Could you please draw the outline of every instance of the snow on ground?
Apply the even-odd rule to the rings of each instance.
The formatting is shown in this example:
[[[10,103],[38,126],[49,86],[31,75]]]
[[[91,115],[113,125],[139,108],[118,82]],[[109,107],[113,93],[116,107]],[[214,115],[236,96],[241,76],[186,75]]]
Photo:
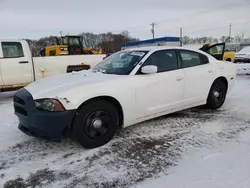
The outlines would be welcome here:
[[[250,75],[250,63],[246,64],[247,63],[238,63],[236,64],[237,70],[237,74],[240,75],[241,74],[245,75],[246,74]]]
[[[239,139],[233,140],[235,141],[226,142],[216,145],[209,149],[205,148],[201,149],[197,152],[191,153],[183,157],[182,161],[178,165],[177,167],[171,169],[168,176],[163,175],[159,178],[155,180],[148,180],[136,187],[139,188],[150,188],[154,187],[161,188],[169,187],[174,188],[230,188],[246,188],[250,187],[250,169],[248,164],[250,157],[250,131],[248,130],[245,134],[241,135]]]
[[[0,149],[8,148],[8,147],[16,144],[23,140],[25,140],[26,136],[21,133],[20,132],[20,131],[16,129],[17,125],[17,118],[14,114],[14,111],[11,105],[12,96],[14,95],[14,92],[7,92],[5,93],[0,93]]]
[[[5,94],[0,99],[0,187],[10,188],[15,187],[86,187],[90,188],[99,187],[160,187],[213,187],[250,187],[250,176],[248,166],[249,161],[250,127],[250,77],[243,66],[237,68],[245,70],[237,78],[235,87],[224,105],[220,110],[214,111],[196,108],[176,113],[149,121],[124,129],[109,143],[102,147],[90,150],[84,149],[78,144],[68,139],[64,139],[60,144],[26,136],[17,129],[17,119],[13,113],[11,93]]]

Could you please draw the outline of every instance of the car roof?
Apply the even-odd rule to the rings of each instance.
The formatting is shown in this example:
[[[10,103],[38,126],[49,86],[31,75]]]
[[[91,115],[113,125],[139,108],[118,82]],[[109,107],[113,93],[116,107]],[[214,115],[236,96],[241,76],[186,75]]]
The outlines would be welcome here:
[[[20,39],[0,39],[0,42],[28,42],[26,40]]]
[[[187,50],[197,52],[204,55],[210,59],[213,60],[215,60],[215,58],[209,54],[201,50],[200,51],[198,47],[196,49],[196,45],[197,46],[200,46],[195,44],[195,47],[185,46],[180,47],[178,46],[151,46],[145,47],[129,48],[124,50],[139,51],[147,51],[154,52],[160,50],[167,50],[174,49]]]
[[[196,50],[200,49],[203,45],[201,44],[189,44],[182,46],[189,49],[195,49]]]
[[[189,50],[198,52],[203,53],[204,53],[203,51],[199,50],[199,46],[199,45],[197,45],[198,47],[196,48],[185,46],[181,47],[177,46],[154,46],[142,47],[132,48],[126,49],[124,50],[139,51],[156,51],[161,50],[176,49]]]

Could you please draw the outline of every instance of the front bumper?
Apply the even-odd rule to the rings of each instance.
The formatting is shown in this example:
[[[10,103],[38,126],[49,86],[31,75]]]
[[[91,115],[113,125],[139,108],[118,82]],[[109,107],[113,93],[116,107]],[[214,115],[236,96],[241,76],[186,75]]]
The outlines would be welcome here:
[[[36,137],[39,137],[47,139],[56,141],[60,141],[62,136],[63,131],[70,126],[76,110],[69,110],[61,112],[50,112],[38,110],[35,105],[32,95],[25,89],[21,89],[15,93],[13,100],[15,113],[19,120],[19,124],[18,128],[23,132],[28,135]]]
[[[237,56],[234,60],[235,63],[240,62],[246,63],[250,63],[250,58],[242,58],[238,57],[237,59]]]

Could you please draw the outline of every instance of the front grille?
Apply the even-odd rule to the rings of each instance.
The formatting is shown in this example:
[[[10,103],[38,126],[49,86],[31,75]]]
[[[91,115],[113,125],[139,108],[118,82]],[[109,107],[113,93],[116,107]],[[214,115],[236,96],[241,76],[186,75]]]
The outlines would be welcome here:
[[[25,116],[27,116],[27,111],[21,107],[17,106],[14,106],[15,112],[21,114]]]
[[[14,102],[17,103],[22,104],[20,105],[25,105],[25,101],[22,99],[16,96],[14,96]]]

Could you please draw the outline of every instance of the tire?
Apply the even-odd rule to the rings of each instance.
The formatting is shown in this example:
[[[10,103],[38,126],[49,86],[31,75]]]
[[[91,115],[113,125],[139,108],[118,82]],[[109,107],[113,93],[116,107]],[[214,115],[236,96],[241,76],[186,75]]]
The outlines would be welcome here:
[[[227,87],[224,81],[220,79],[217,79],[213,84],[209,92],[209,94],[207,100],[206,107],[210,109],[217,109],[221,107],[224,103],[226,98],[227,91]]]
[[[229,58],[225,60],[231,62],[231,59]]]
[[[81,108],[75,118],[73,126],[73,137],[85,148],[94,148],[99,147],[109,142],[114,136],[117,130],[119,123],[119,118],[117,110],[114,105],[104,100],[97,100],[92,102],[88,103]]]

